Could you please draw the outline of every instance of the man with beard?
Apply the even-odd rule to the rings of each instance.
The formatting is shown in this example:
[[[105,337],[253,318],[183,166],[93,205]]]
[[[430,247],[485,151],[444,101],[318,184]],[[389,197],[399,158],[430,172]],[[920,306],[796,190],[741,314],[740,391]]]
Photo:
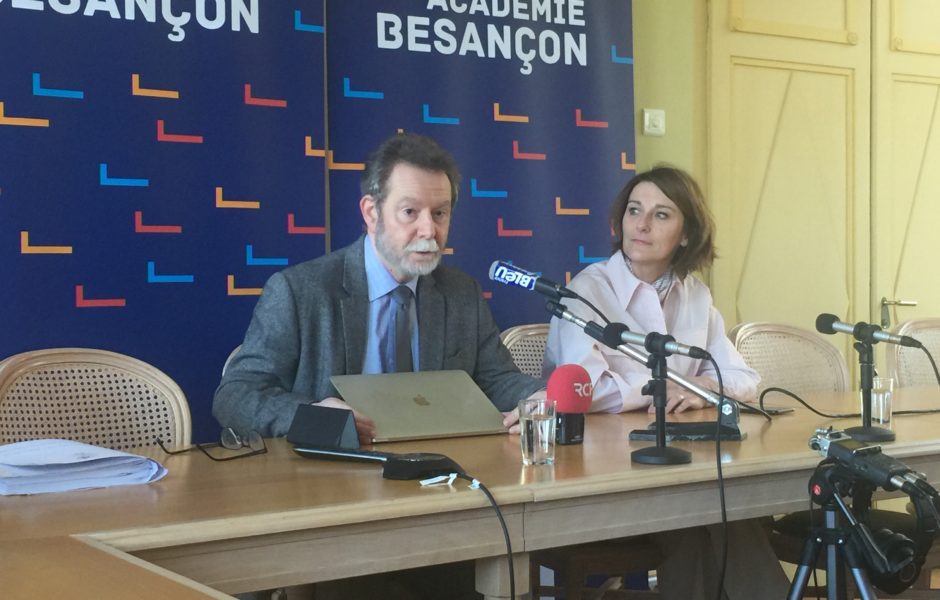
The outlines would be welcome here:
[[[360,210],[368,233],[354,243],[331,254],[283,270],[269,278],[257,305],[240,350],[229,365],[214,396],[213,413],[222,425],[243,432],[256,431],[265,436],[285,436],[298,404],[309,403],[348,409],[330,382],[330,375],[411,370],[411,360],[416,370],[464,369],[498,408],[509,414],[520,400],[544,388],[544,382],[519,373],[501,339],[477,281],[457,269],[439,264],[446,243],[460,178],[455,159],[432,139],[414,134],[399,134],[385,141],[371,156],[361,180]],[[392,314],[400,304],[409,313],[411,350],[400,365],[391,329],[396,319]],[[357,431],[363,444],[370,444],[376,429],[369,416],[355,413]],[[506,425],[515,423],[515,415],[508,415]],[[392,298],[404,292],[405,302]]]

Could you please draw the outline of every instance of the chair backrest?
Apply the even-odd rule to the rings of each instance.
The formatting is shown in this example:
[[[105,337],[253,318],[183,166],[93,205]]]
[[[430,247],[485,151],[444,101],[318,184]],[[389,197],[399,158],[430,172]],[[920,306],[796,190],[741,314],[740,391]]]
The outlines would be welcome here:
[[[736,348],[748,365],[761,375],[760,391],[773,386],[783,388],[799,396],[815,392],[844,392],[851,389],[847,365],[837,348],[817,333],[791,326],[765,322],[753,322],[736,325],[729,335]]]
[[[222,375],[224,375],[228,367],[240,349],[242,344],[239,344],[230,352],[225,361],[222,368]]]
[[[37,439],[64,438],[119,450],[155,445],[157,436],[171,449],[187,448],[191,442],[191,416],[185,396],[177,384],[166,374],[149,364],[129,356],[102,350],[79,348],[59,348],[27,352],[12,356],[0,363],[0,444]]]
[[[886,347],[886,361],[888,374],[896,379],[898,387],[925,386],[937,386],[938,382],[926,354],[921,349],[905,347],[893,344]],[[900,335],[909,336],[919,340],[936,360],[940,360],[940,319],[911,319],[898,324],[892,332]]]
[[[501,333],[501,340],[510,352],[514,362],[521,372],[531,376],[542,377],[542,368],[549,327],[546,323],[513,326]]]

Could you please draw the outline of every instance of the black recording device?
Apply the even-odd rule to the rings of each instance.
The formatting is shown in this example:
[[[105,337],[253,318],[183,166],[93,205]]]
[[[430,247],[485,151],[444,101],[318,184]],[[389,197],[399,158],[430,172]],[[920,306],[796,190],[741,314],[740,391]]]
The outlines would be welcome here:
[[[940,496],[924,477],[893,458],[884,454],[879,446],[871,446],[858,442],[843,432],[820,428],[809,441],[809,446],[825,457],[810,479],[809,490],[812,501],[832,513],[840,511],[848,526],[841,530],[829,529],[812,533],[806,544],[819,546],[822,539],[831,542],[841,536],[850,561],[856,561],[866,568],[872,584],[888,593],[897,594],[907,589],[918,578],[925,559],[940,528]],[[912,537],[883,528],[871,532],[868,521],[872,494],[878,486],[888,491],[901,490],[909,496],[915,508],[916,522]],[[794,590],[802,578],[804,585],[808,570],[816,563],[814,558],[802,564],[794,580]],[[843,495],[852,498],[851,509],[842,499]]]
[[[904,464],[887,455],[883,454],[880,446],[861,443],[843,432],[824,429],[816,432],[809,442],[810,447],[825,457],[833,459],[847,468],[854,474],[887,491],[901,490],[910,495],[918,493],[912,481],[916,474]]]

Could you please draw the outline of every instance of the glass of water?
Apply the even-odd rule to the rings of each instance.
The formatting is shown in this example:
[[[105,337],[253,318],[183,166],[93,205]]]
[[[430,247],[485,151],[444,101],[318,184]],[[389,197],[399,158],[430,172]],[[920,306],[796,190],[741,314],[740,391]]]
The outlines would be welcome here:
[[[555,447],[555,402],[542,398],[537,399],[525,399],[519,402],[519,417],[522,460],[525,465],[542,465],[554,463]]]
[[[892,411],[892,399],[895,380],[890,377],[874,377],[871,392],[871,409],[872,425],[878,425],[889,426],[891,421]]]

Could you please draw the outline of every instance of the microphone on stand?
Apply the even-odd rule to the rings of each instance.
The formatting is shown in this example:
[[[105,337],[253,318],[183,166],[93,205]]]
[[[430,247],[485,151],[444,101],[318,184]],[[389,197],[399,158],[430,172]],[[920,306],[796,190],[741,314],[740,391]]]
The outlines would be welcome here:
[[[645,335],[631,332],[625,324],[619,323],[612,323],[604,327],[602,343],[614,349],[622,343],[627,343],[642,346],[648,351],[670,354],[677,354],[697,359],[710,360],[710,354],[702,348],[679,343],[671,336],[653,332]]]
[[[579,444],[583,442],[584,426],[584,414],[590,409],[592,401],[592,385],[590,376],[582,366],[575,364],[564,364],[556,368],[552,373],[547,382],[547,400],[555,402],[556,416],[556,443],[563,445]]]
[[[627,356],[640,363],[645,365],[648,359],[647,355],[613,338],[609,334],[610,330],[592,321],[587,321],[568,311],[565,306],[557,302],[549,301],[546,305],[547,310],[558,318],[575,324],[591,337],[613,349],[618,350]],[[721,404],[718,394],[689,380],[670,369],[667,373],[667,378],[700,397],[717,407]]]
[[[667,367],[666,377],[687,390],[697,395],[718,408],[721,427],[720,435],[722,439],[739,441],[746,438],[746,432],[740,429],[739,420],[740,411],[736,401],[726,397],[725,401],[716,393],[689,380]],[[553,316],[575,324],[591,337],[644,365],[648,362],[649,356],[642,352],[623,343],[617,344],[617,338],[611,335],[610,330],[592,321],[587,321],[570,312],[565,305],[554,301],[547,301],[546,308]],[[715,436],[715,428],[713,423],[704,422],[696,423],[681,423],[671,422],[665,424],[669,436],[674,439],[697,440],[713,440]],[[635,431],[630,434],[632,439],[648,439],[641,431]]]
[[[881,342],[901,345],[907,347],[919,348],[923,347],[921,342],[909,336],[902,336],[883,331],[880,326],[863,322],[859,322],[854,325],[840,321],[836,315],[824,313],[818,316],[816,320],[816,328],[818,332],[831,335],[837,332],[846,333],[852,335],[859,341],[871,344]]]
[[[820,333],[833,334],[837,331],[853,335],[856,341],[853,345],[858,354],[860,383],[859,387],[862,400],[862,426],[847,428],[845,432],[858,441],[869,442],[892,441],[896,439],[895,433],[889,429],[872,425],[871,410],[871,393],[874,374],[874,366],[873,345],[881,341],[911,347],[922,348],[922,344],[913,338],[891,334],[883,331],[879,326],[863,322],[854,325],[840,321],[836,315],[824,313],[816,318],[816,328]]]

